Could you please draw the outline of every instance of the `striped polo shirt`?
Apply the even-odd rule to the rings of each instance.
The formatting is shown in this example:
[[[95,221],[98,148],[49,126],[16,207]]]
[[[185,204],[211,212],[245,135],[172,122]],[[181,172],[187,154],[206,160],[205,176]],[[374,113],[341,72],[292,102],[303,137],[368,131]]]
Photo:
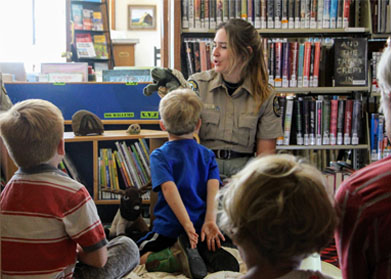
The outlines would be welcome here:
[[[0,197],[1,239],[1,274],[3,278],[72,278],[73,272],[77,258],[76,249],[76,242],[86,251],[94,251],[106,245],[105,233],[93,201],[86,188],[81,184],[72,179],[61,171],[49,165],[41,165],[35,169],[25,170],[19,169],[6,186]]]
[[[340,224],[335,233],[337,250],[339,255],[340,264],[344,279],[359,279],[363,278],[370,279],[391,279],[391,157],[389,157],[371,164],[364,168],[354,173],[351,177],[344,181],[336,195],[336,206],[340,211],[341,217]]]

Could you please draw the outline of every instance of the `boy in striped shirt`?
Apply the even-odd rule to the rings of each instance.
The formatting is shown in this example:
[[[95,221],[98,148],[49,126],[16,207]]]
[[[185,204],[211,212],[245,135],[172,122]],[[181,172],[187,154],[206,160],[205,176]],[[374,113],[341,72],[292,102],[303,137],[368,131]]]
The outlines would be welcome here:
[[[29,99],[16,104],[9,110],[0,115],[0,133],[11,157],[19,168],[7,184],[0,197],[0,211],[1,225],[0,229],[1,243],[1,278],[118,278],[131,270],[139,262],[137,245],[128,238],[118,238],[107,244],[104,231],[94,203],[86,188],[56,168],[65,154],[64,139],[64,121],[61,111],[50,102],[37,99]]]

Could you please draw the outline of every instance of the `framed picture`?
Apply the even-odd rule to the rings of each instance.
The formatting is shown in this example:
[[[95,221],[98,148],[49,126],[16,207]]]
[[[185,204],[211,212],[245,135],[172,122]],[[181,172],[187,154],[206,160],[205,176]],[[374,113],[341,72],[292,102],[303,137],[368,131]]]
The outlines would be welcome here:
[[[128,5],[128,30],[156,30],[156,6],[154,5]]]

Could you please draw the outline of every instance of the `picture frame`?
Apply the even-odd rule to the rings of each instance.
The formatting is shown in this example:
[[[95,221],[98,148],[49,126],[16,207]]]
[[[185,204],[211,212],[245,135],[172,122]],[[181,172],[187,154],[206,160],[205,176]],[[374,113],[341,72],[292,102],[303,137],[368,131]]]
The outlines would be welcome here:
[[[156,30],[156,5],[128,5],[128,30]]]

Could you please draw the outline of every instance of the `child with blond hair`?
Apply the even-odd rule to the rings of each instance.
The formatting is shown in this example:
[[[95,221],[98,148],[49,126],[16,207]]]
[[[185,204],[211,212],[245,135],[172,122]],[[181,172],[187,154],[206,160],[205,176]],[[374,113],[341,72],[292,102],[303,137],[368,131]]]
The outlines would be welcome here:
[[[138,246],[128,237],[118,237],[108,243],[95,204],[85,186],[74,180],[57,168],[65,154],[64,137],[64,119],[58,107],[48,101],[37,99],[30,99],[17,103],[0,116],[0,134],[13,161],[19,168],[7,184],[0,196],[1,265],[0,278],[97,278],[119,278],[130,272],[139,262]]]
[[[215,197],[220,186],[219,172],[214,153],[205,147],[197,143],[193,136],[199,129],[201,125],[201,112],[203,106],[199,97],[191,89],[177,89],[164,96],[160,102],[159,111],[161,119],[160,123],[161,129],[168,132],[169,141],[159,148],[155,149],[150,156],[152,183],[152,190],[158,193],[158,197],[154,212],[153,230],[138,242],[141,256],[141,263],[146,263],[148,271],[164,271],[173,272],[178,271],[178,263],[170,250],[177,242],[182,252],[182,270],[190,278],[204,278],[207,274],[207,268],[211,271],[230,270],[238,271],[239,267],[237,260],[229,253],[221,248],[221,242],[225,240],[216,223]]]
[[[297,270],[304,258],[315,252],[320,252],[328,243],[331,239],[337,222],[337,217],[326,191],[326,182],[319,170],[290,155],[270,155],[255,159],[233,177],[231,181],[218,196],[222,199],[223,206],[221,224],[222,229],[231,237],[238,248],[243,259],[247,266],[247,274],[242,278],[283,279],[311,279],[330,278],[316,271]]]

